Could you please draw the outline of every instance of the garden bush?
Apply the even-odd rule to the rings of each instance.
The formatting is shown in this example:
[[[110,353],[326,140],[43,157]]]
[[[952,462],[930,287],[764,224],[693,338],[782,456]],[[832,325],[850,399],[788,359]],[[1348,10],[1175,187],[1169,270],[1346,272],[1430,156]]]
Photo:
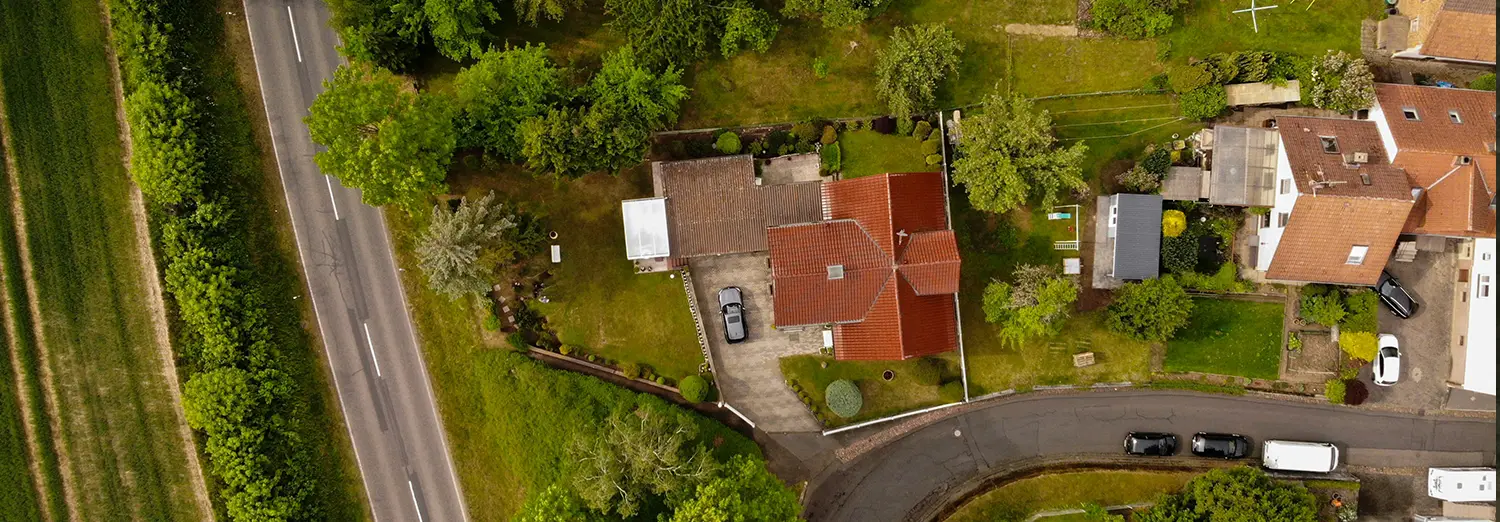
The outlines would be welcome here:
[[[697,375],[691,375],[682,379],[679,386],[679,390],[684,399],[694,403],[700,403],[707,399],[710,386],[707,380],[701,376]]]
[[[1150,172],[1138,165],[1116,176],[1116,179],[1127,191],[1146,194],[1155,193],[1159,191],[1162,180],[1161,176]]]
[[[1308,293],[1304,293],[1300,298],[1300,315],[1309,320],[1327,326],[1331,326],[1341,323],[1347,314],[1340,290],[1323,291],[1321,292],[1313,289]]]
[[[1344,305],[1347,312],[1341,325],[1342,331],[1363,332],[1376,332],[1378,328],[1378,296],[1373,290],[1362,290],[1344,297]]]
[[[669,381],[666,377],[662,376],[655,376],[654,380],[657,384],[665,386],[669,385]]]
[[[928,165],[939,165],[942,161],[942,156],[939,154],[933,154],[925,157],[925,163]]]
[[[1369,397],[1369,392],[1368,388],[1364,382],[1356,379],[1349,379],[1344,381],[1345,389],[1344,404],[1351,405],[1359,405],[1364,403]]]
[[[913,362],[908,373],[910,378],[918,384],[926,386],[937,386],[941,381],[944,363],[939,359],[931,357],[923,357]]]
[[[1194,237],[1184,236],[1175,237],[1164,237],[1161,244],[1161,259],[1163,268],[1168,272],[1176,274],[1192,273],[1198,263],[1198,239]]]
[[[1232,260],[1224,262],[1214,274],[1208,275],[1199,273],[1195,271],[1177,274],[1177,278],[1183,287],[1205,292],[1226,293],[1249,293],[1254,289],[1252,283],[1238,279],[1238,268]]]
[[[820,170],[826,173],[833,173],[841,170],[841,148],[839,143],[836,142],[822,147],[820,153],[821,161]]]
[[[798,143],[810,143],[819,138],[818,128],[810,121],[805,121],[794,124],[790,131]]]
[[[1179,100],[1181,113],[1185,117],[1202,120],[1217,117],[1227,109],[1227,95],[1223,85],[1210,85],[1201,87],[1180,95]]]
[[[1194,305],[1192,300],[1172,275],[1165,275],[1156,279],[1150,279],[1137,283],[1128,283],[1115,292],[1114,299],[1107,309],[1106,323],[1110,330],[1127,335],[1140,341],[1165,341],[1171,339],[1177,332],[1188,324]]]
[[[1368,332],[1340,332],[1339,345],[1341,349],[1351,357],[1368,362],[1374,359],[1378,348],[1376,334]]]
[[[563,355],[570,355],[582,352],[581,348],[576,345],[570,344],[563,344],[559,349],[559,353]]]
[[[964,400],[963,383],[960,381],[951,381],[942,384],[939,390],[939,394],[940,400],[946,403],[958,402]]]
[[[501,325],[501,321],[497,316],[492,313],[486,315],[483,321],[483,326],[486,331],[496,331],[500,329]]]
[[[635,379],[642,377],[642,369],[640,364],[635,362],[624,362],[619,365],[619,370],[626,378]]]
[[[748,152],[755,156],[760,156],[764,154],[765,150],[765,144],[764,140],[759,139],[754,141],[750,144]]]
[[[1490,91],[1495,91],[1497,83],[1496,80],[1496,74],[1492,72],[1484,74],[1469,82],[1467,86],[1471,89]]]
[[[820,57],[816,57],[813,62],[813,70],[816,77],[821,79],[827,77],[829,73],[829,64],[826,58]]]
[[[1187,221],[1185,213],[1179,210],[1167,210],[1163,212],[1162,223],[1163,236],[1168,238],[1179,237],[1187,228]]]
[[[1159,73],[1149,78],[1144,86],[1145,91],[1157,92],[1170,90],[1170,83],[1168,74],[1164,73]],[[1159,45],[1166,44],[1165,39]],[[1165,59],[1160,59],[1160,61],[1165,61]]]
[[[1204,68],[1198,65],[1177,65],[1168,71],[1168,84],[1173,91],[1179,94],[1184,94],[1209,85],[1212,81],[1212,75]]]
[[[1095,0],[1092,5],[1092,25],[1096,28],[1124,38],[1138,39],[1161,36],[1172,26],[1175,11],[1187,2],[1184,0]]]
[[[1319,108],[1345,113],[1370,107],[1375,101],[1373,74],[1364,60],[1341,51],[1330,50],[1323,58],[1315,62],[1301,80],[1302,96],[1303,101]]]
[[[851,418],[858,415],[863,405],[863,400],[860,390],[854,382],[843,379],[830,382],[825,391],[825,401],[830,411],[843,418]]]
[[[732,155],[737,154],[741,151],[742,145],[740,137],[735,133],[731,131],[727,131],[717,136],[715,143],[715,147],[719,152]]]
[[[902,116],[896,118],[896,128],[895,130],[896,134],[905,136],[907,135],[911,135],[915,129],[915,125],[910,117]]]
[[[838,138],[837,133],[833,125],[825,125],[820,139],[820,143],[826,146],[836,142]]]
[[[913,134],[913,137],[917,138],[919,141],[928,139],[932,131],[931,124],[925,120],[919,120],[916,124]]]
[[[940,153],[941,147],[940,139],[928,139],[922,142],[920,146],[920,152],[924,157]]]
[[[1330,403],[1337,404],[1344,404],[1346,399],[1346,394],[1347,390],[1345,381],[1341,379],[1331,379],[1325,382],[1325,389],[1324,394]]]
[[[793,152],[800,154],[804,154],[813,152],[815,148],[812,143],[797,142],[793,147]]]

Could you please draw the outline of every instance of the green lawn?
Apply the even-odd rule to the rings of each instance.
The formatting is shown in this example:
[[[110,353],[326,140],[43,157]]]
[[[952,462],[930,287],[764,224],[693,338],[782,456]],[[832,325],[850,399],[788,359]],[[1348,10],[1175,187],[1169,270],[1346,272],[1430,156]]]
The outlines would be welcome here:
[[[900,361],[839,361],[831,357],[816,355],[799,355],[780,359],[782,373],[788,380],[796,383],[810,395],[815,409],[828,419],[830,428],[867,420],[875,419],[944,403],[939,397],[939,386],[919,384],[909,377],[909,372],[919,359]],[[824,400],[824,392],[828,384],[842,378],[857,383],[863,397],[863,407],[858,415],[849,419],[840,418],[829,411]],[[960,375],[956,352],[934,356],[944,362],[942,382],[958,380]],[[883,380],[882,374],[885,370],[892,370],[896,376],[890,383]],[[827,368],[820,367],[826,362]]]
[[[920,149],[921,142],[913,137],[894,134],[887,135],[871,130],[847,131],[838,135],[842,158],[842,176],[846,179],[886,173],[919,172],[932,172],[941,170],[941,165],[928,166]]]
[[[1170,44],[1172,63],[1183,63],[1190,57],[1202,57],[1212,53],[1255,49],[1287,52],[1316,57],[1333,48],[1359,56],[1361,20],[1380,16],[1383,3],[1379,0],[1328,0],[1285,2],[1268,2],[1264,5],[1280,4],[1275,9],[1257,11],[1259,32],[1255,32],[1249,13],[1231,13],[1249,7],[1249,1],[1193,0],[1165,38]]]
[[[1283,305],[1279,303],[1267,303],[1206,298],[1195,298],[1191,322],[1167,344],[1165,370],[1175,372],[1191,371],[1266,379],[1278,379],[1278,371],[1283,321]]]
[[[128,198],[131,183],[124,168],[105,49],[108,38],[98,2],[82,0],[38,3],[20,0],[0,0],[0,71],[20,191],[23,200],[26,239],[37,292],[31,304],[40,309],[46,358],[40,362],[49,368],[60,432],[53,434],[70,465],[61,472],[70,481],[79,518],[86,520],[203,520],[189,477],[191,448],[179,437],[180,409],[169,393],[169,380],[177,376],[164,373],[148,307],[141,305],[147,291]]]
[[[42,447],[33,452],[26,439],[25,415],[37,419],[46,419],[46,414],[42,406],[42,395],[35,371],[37,367],[36,346],[28,315],[9,304],[26,302],[20,268],[13,217],[9,211],[12,202],[9,176],[0,175],[0,265],[4,270],[5,320],[17,329],[14,336],[2,328],[5,352],[0,354],[0,385],[4,391],[0,396],[0,480],[9,485],[0,494],[0,519],[29,522],[47,520],[42,509],[51,509],[53,513],[64,512],[60,475],[50,428],[46,423],[34,423],[32,429],[39,430],[36,442]],[[41,461],[36,466],[45,476],[34,478],[28,466],[38,456]],[[29,402],[24,412],[19,398],[23,394]],[[0,149],[0,169],[4,166],[5,153]],[[38,479],[45,485],[38,499]]]
[[[998,335],[999,327],[985,322],[981,308],[982,286],[971,291],[966,285],[960,295],[963,308],[963,328],[970,383],[970,394],[976,395],[1010,389],[1026,389],[1037,385],[1088,384],[1103,382],[1138,381],[1146,378],[1149,368],[1149,345],[1112,333],[1105,328],[1102,311],[1077,313],[1063,325],[1062,332],[1051,338],[1032,339],[1018,347],[1002,344]],[[1095,352],[1096,364],[1083,368],[1074,368],[1072,355],[1081,351]]]
[[[1129,40],[1114,38],[1049,38],[1029,36],[1015,36],[1010,39],[1012,92],[1032,97],[1064,94],[1119,91],[1142,88],[1150,77],[1162,72],[1163,68],[1155,62],[1157,43],[1150,40]]]
[[[1015,481],[971,499],[944,522],[983,522],[1021,520],[1038,511],[1075,508],[1085,503],[1093,503],[1104,506],[1153,501],[1158,495],[1177,491],[1198,474],[1187,472],[1086,471],[1051,474]],[[1058,517],[1042,519],[1048,522],[1087,519]]]
[[[559,477],[563,448],[577,423],[598,423],[609,405],[628,391],[586,377],[538,369],[488,342],[475,313],[476,300],[451,301],[429,290],[412,251],[420,222],[395,209],[386,212],[411,309],[471,516],[476,521],[504,521],[513,515],[528,494],[551,483]],[[455,192],[476,195],[491,187],[508,197],[525,196],[527,208],[544,214],[549,227],[559,230],[564,263],[552,269],[557,274],[547,292],[554,302],[543,310],[568,342],[584,343],[591,352],[623,360],[628,356],[646,358],[663,373],[695,371],[700,357],[680,280],[620,273],[631,266],[620,251],[612,259],[588,249],[621,249],[618,201],[648,191],[649,181],[638,168],[618,178],[599,174],[570,182],[531,179],[518,171],[454,174],[449,180]],[[748,440],[719,431],[730,444],[751,452]],[[588,306],[568,305],[568,299],[602,299]],[[608,344],[581,342],[602,337]],[[586,259],[602,260],[596,266],[587,265]]]

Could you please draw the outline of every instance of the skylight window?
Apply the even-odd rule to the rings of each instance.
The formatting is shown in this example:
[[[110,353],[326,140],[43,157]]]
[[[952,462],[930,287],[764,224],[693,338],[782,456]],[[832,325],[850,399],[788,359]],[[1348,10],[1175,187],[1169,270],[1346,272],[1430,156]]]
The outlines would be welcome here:
[[[844,279],[844,265],[829,265],[827,267],[828,279],[833,280]]]
[[[1338,153],[1339,151],[1337,137],[1333,136],[1320,136],[1319,138],[1322,148],[1325,153]]]
[[[1461,124],[1462,122],[1461,116],[1457,110],[1450,110],[1449,113],[1450,121],[1455,124]]]
[[[1402,109],[1403,116],[1408,120],[1417,121],[1420,119],[1417,109],[1410,107],[1406,107]]]
[[[1352,247],[1346,262],[1346,264],[1353,265],[1361,265],[1365,259],[1368,252],[1368,246],[1360,245],[1356,245]]]

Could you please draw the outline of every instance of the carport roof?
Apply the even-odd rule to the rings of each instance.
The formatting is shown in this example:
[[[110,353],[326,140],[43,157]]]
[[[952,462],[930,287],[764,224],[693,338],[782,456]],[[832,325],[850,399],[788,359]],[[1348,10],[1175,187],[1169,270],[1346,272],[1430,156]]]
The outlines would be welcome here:
[[[634,260],[667,257],[671,256],[668,232],[665,198],[649,198],[645,199],[627,200],[622,202],[623,225],[625,234],[627,259]]]

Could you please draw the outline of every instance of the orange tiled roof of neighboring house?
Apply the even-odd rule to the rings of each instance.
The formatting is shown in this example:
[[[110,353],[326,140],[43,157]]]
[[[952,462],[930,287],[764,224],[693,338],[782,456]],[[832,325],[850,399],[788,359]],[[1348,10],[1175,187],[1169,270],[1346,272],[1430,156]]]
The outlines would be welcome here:
[[[1422,45],[1421,54],[1429,56],[1494,63],[1496,59],[1496,0],[1447,0],[1437,15],[1433,27]]]
[[[1488,144],[1495,143],[1496,129],[1495,113],[1496,109],[1495,93],[1487,91],[1378,83],[1376,87],[1376,96],[1398,150],[1395,160],[1399,165],[1401,154],[1410,151],[1476,155],[1487,152]],[[1404,110],[1414,110],[1416,119],[1408,119],[1404,114]],[[1457,121],[1449,112],[1456,114]]]
[[[1403,229],[1403,233],[1474,237],[1494,237],[1496,215],[1489,205],[1495,194],[1495,158],[1491,156],[1474,157],[1468,165],[1459,164],[1451,154],[1411,152],[1402,154],[1400,159],[1414,186],[1421,189],[1416,204]]]
[[[1393,163],[1405,170],[1412,186],[1421,189],[1415,207],[1404,228],[1404,233],[1476,237],[1495,237],[1495,214],[1488,206],[1495,193],[1495,158],[1493,150],[1496,130],[1494,92],[1392,84],[1377,84],[1377,98],[1398,151]],[[1405,110],[1415,110],[1417,119],[1407,119]]]
[[[910,173],[875,176],[827,183],[822,187],[827,221],[774,227],[767,230],[774,288],[774,313],[777,326],[789,326],[834,323],[836,355],[841,359],[885,360],[906,358],[954,350],[957,346],[956,312],[953,295],[958,290],[959,260],[955,238],[947,224],[944,180],[940,173]]]

